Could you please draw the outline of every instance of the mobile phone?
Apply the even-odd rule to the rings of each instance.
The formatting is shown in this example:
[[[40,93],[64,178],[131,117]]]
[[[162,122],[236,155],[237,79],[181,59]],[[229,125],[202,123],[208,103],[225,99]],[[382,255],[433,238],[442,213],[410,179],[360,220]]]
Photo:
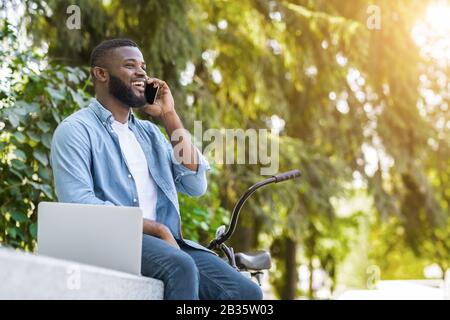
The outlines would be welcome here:
[[[146,83],[145,90],[145,95],[147,103],[152,104],[154,104],[156,99],[159,88],[159,86],[155,87],[153,87],[153,84],[150,84]]]

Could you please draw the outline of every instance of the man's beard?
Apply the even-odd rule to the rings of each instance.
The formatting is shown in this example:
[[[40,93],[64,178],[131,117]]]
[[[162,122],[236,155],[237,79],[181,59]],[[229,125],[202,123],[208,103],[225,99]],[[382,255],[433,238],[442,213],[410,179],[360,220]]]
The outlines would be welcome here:
[[[143,107],[146,103],[145,96],[140,97],[135,94],[132,89],[131,86],[127,86],[121,79],[111,74],[110,73],[109,92],[112,95],[124,104],[129,107],[134,107],[138,108]]]

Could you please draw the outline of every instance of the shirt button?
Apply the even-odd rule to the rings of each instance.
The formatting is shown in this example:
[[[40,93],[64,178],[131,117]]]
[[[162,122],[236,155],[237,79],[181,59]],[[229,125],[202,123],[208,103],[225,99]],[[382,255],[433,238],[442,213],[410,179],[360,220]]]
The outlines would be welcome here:
[[[136,197],[135,199],[134,197],[133,202],[136,203],[137,201]]]
[[[132,176],[131,174],[130,174],[128,174],[128,178],[130,178],[131,180]]]

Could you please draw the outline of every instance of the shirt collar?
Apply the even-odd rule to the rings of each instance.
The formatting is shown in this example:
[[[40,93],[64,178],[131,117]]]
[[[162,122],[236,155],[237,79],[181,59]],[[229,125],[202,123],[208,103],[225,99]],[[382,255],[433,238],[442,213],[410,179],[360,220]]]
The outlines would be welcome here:
[[[90,102],[89,106],[94,112],[101,121],[104,124],[109,123],[113,123],[115,119],[110,111],[103,106],[96,98],[92,98],[91,102]],[[134,113],[132,109],[131,108],[129,114],[128,118],[128,122],[135,123],[135,117]]]

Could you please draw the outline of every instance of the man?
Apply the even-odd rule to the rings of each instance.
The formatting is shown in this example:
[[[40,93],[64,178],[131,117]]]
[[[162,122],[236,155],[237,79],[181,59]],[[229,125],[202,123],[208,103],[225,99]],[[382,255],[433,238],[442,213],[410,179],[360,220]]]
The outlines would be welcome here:
[[[142,255],[142,275],[162,280],[165,286],[164,299],[262,299],[260,287],[236,271],[215,254],[197,243],[183,239],[181,235],[180,216],[177,191],[192,196],[199,196],[205,193],[207,186],[206,175],[209,165],[200,153],[191,143],[189,134],[185,131],[176,111],[169,86],[162,80],[147,77],[143,55],[133,41],[126,39],[105,40],[93,50],[91,56],[91,73],[95,90],[95,97],[87,108],[81,109],[64,120],[56,130],[52,141],[51,160],[58,200],[62,202],[126,206],[139,206],[144,213]],[[155,124],[135,118],[131,107],[139,108],[162,123],[169,137],[176,131],[180,137],[169,143]],[[155,104],[147,104],[144,93],[146,83],[160,88]],[[176,148],[182,152],[174,152]]]

